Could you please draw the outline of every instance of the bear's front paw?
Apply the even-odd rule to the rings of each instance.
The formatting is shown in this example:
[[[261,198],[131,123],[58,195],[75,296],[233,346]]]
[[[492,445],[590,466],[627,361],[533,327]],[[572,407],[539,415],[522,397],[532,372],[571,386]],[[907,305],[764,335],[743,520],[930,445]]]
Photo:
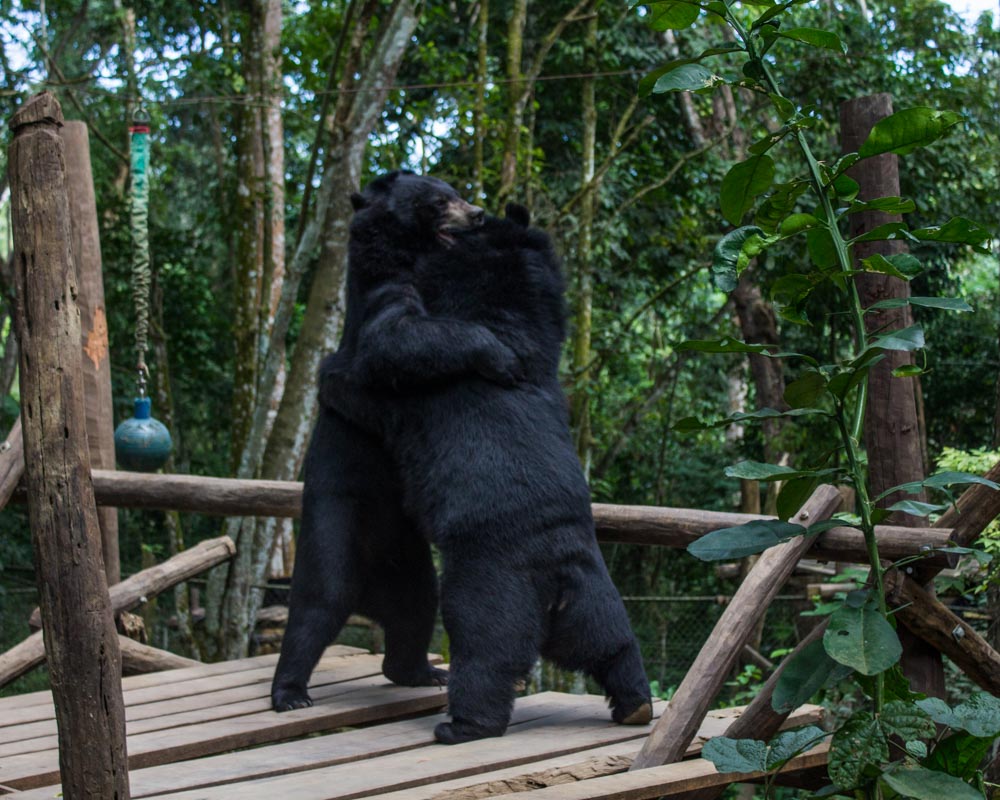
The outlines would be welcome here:
[[[505,728],[497,729],[479,725],[475,723],[456,720],[438,724],[434,730],[435,739],[440,743],[450,745],[486,738],[503,736]]]
[[[612,713],[613,721],[619,724],[628,725],[644,725],[649,723],[652,719],[652,706],[651,701],[647,700],[631,708],[624,708],[621,706],[615,706]]]
[[[279,713],[296,709],[310,707],[313,703],[306,690],[301,689],[283,688],[272,691],[272,706],[273,710]]]

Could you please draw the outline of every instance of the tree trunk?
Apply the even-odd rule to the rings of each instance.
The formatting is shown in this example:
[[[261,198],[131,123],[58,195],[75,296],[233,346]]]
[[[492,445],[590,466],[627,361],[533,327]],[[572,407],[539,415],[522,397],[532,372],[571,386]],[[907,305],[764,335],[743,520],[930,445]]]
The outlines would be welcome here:
[[[413,0],[396,0],[382,24],[380,39],[365,65],[357,62],[367,34],[371,11],[360,13],[340,84],[340,99],[334,115],[334,137],[328,148],[322,183],[316,198],[316,205],[288,271],[271,338],[272,343],[262,380],[263,386],[278,373],[279,364],[272,347],[276,337],[284,338],[301,274],[318,246],[320,253],[301,329],[292,358],[286,388],[264,448],[258,447],[256,433],[267,410],[258,399],[254,422],[240,468],[241,478],[256,474],[264,478],[290,480],[298,474],[317,408],[315,378],[321,356],[335,347],[343,316],[348,230],[351,213],[349,194],[358,190],[368,136],[376,124],[418,20]],[[263,593],[252,589],[263,584],[277,529],[274,520],[232,520],[227,530],[237,543],[238,554],[225,579],[224,591],[215,577],[223,654],[229,658],[244,656]],[[362,75],[356,86],[352,75]]]
[[[901,351],[887,351],[884,359],[871,369],[864,435],[868,458],[869,478],[872,494],[877,495],[895,485],[923,479],[926,473],[916,399],[919,388],[918,378],[893,378],[892,370],[913,363],[912,354]],[[843,148],[845,152],[856,152],[877,122],[893,113],[891,97],[884,93],[845,102],[840,109]],[[940,697],[944,692],[944,677],[940,654],[901,628],[900,636],[904,646],[903,667],[916,690]],[[884,154],[865,160],[848,172],[860,184],[859,200],[899,195],[898,157],[893,154]],[[855,278],[863,306],[867,307],[880,300],[910,297],[909,284],[902,280],[878,273],[862,273]],[[894,330],[914,324],[910,306],[885,310],[865,315],[866,332]],[[900,241],[861,242],[854,248],[857,262],[877,253],[887,256],[904,251],[905,245]],[[851,237],[901,217],[878,212],[866,212],[851,216]],[[926,525],[925,519],[896,512],[889,523],[922,527]],[[893,504],[906,495],[894,493],[879,503],[883,507]]]
[[[127,800],[129,792],[119,648],[104,570],[99,523],[91,480],[84,407],[77,284],[71,250],[72,237],[61,136],[62,111],[51,94],[42,93],[25,103],[10,122],[14,135],[9,154],[17,294],[16,320],[21,350],[21,389],[29,511],[41,609],[59,737],[59,756],[63,796],[71,800],[100,797]]]
[[[480,203],[485,199],[484,176],[484,146],[486,133],[484,125],[486,107],[485,96],[486,82],[488,78],[488,43],[489,21],[489,0],[480,0],[478,13],[477,64],[475,100],[473,111],[473,165],[474,203]]]

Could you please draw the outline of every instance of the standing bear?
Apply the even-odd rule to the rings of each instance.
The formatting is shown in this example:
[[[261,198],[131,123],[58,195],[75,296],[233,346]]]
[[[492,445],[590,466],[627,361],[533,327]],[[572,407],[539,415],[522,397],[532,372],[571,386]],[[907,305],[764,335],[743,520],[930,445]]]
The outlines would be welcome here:
[[[353,347],[329,357],[321,369],[321,404],[368,431],[389,451],[400,483],[405,517],[438,546],[443,560],[442,611],[452,648],[448,685],[450,721],[436,726],[435,738],[448,744],[504,734],[511,714],[515,683],[526,676],[540,654],[566,669],[585,671],[606,690],[615,722],[642,725],[652,718],[649,686],[623,604],[609,576],[596,541],[588,489],[569,432],[566,402],[556,372],[564,333],[563,289],[558,265],[546,235],[527,226],[527,212],[517,208],[507,220],[490,219],[476,232],[444,231],[451,248],[414,259],[414,270],[386,276],[380,264],[359,261],[351,267],[376,273],[359,305],[364,311]],[[438,182],[412,175],[391,175],[371,185],[357,201],[352,236],[400,242],[424,199],[439,195]],[[434,235],[436,222],[429,221],[423,236]]]
[[[307,689],[309,678],[324,649],[334,640],[352,613],[360,613],[380,623],[385,633],[384,675],[395,683],[409,686],[445,684],[447,673],[428,664],[427,653],[438,608],[437,580],[428,541],[403,511],[398,472],[379,436],[356,425],[331,407],[321,407],[305,460],[302,518],[289,601],[289,619],[271,689],[272,707],[278,712],[312,705]],[[351,197],[357,212],[351,225],[347,287],[347,311],[338,357],[351,359],[357,346],[363,308],[381,287],[412,281],[416,264],[462,251],[456,240],[461,231],[482,228],[483,210],[464,202],[450,186],[439,180],[395,172],[372,182],[361,195]],[[383,370],[386,383],[399,391],[436,385],[441,381],[473,374],[511,386],[523,374],[519,359],[482,326],[464,322],[413,317],[399,322],[392,367]],[[419,287],[440,296],[447,305],[447,279],[431,270],[428,279],[446,285]]]

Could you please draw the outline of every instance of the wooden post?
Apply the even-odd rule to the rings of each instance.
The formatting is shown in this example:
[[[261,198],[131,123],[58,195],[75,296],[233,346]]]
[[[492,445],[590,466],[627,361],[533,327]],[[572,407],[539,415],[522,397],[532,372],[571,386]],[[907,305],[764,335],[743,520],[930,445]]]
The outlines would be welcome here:
[[[107,323],[97,209],[91,166],[87,124],[81,121],[67,121],[61,130],[64,145],[66,165],[66,179],[72,234],[72,250],[77,271],[78,291],[77,301],[81,317],[81,337],[85,419],[91,466],[95,468],[115,469],[113,406]],[[120,581],[117,509],[99,506],[98,515],[102,537],[102,547],[107,583],[112,585]]]
[[[925,478],[924,452],[917,400],[920,390],[919,378],[893,378],[892,370],[913,363],[912,353],[888,350],[883,360],[871,369],[864,435],[872,493],[877,495],[893,486]],[[882,93],[847,101],[840,106],[842,147],[845,152],[857,152],[876,123],[894,113],[890,94]],[[944,674],[940,654],[904,629],[900,632],[904,650],[902,666],[916,690],[940,697],[944,696]],[[900,195],[898,156],[886,153],[860,162],[847,173],[861,186],[857,199],[866,200]],[[910,297],[908,282],[880,273],[870,272],[857,275],[856,281],[862,304],[867,307],[880,300]],[[867,332],[896,330],[914,324],[909,305],[865,315]],[[900,221],[902,217],[879,212],[865,212],[851,216],[851,236],[856,236],[889,222]],[[905,251],[905,246],[901,240],[858,243],[855,247],[856,262],[875,254],[889,256]],[[927,523],[921,518],[896,512],[889,520],[893,524],[923,527]],[[886,507],[905,497],[900,492],[886,498],[880,505]]]
[[[762,616],[815,537],[801,536],[763,552],[713,629],[712,633],[637,756],[631,768],[635,770],[672,763],[682,758],[729,673]],[[792,520],[801,524],[813,524],[828,517],[840,507],[840,493],[832,486],[822,485],[817,490]]]
[[[9,152],[16,297],[15,319],[21,348],[20,377],[29,513],[53,696],[57,715],[62,793],[67,800],[102,798],[128,799],[129,793],[119,648],[103,566],[100,534],[87,450],[80,357],[80,326],[63,155],[61,107],[50,93],[42,93],[27,101],[11,120],[13,138]]]
[[[23,475],[25,467],[23,438],[21,421],[19,417],[14,423],[6,439],[0,446],[0,509],[4,508],[10,499]]]

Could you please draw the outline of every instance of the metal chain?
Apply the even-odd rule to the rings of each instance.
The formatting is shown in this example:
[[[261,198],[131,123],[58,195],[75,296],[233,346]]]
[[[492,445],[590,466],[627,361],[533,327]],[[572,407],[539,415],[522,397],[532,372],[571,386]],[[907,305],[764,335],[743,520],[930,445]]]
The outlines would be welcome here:
[[[151,281],[148,222],[149,212],[149,192],[148,173],[149,149],[149,117],[144,110],[138,109],[133,116],[133,123],[130,128],[131,140],[130,156],[131,170],[130,226],[133,246],[132,255],[132,293],[136,316],[135,325],[135,338],[139,391],[140,396],[144,396],[148,374],[145,356],[148,346],[149,312],[149,300]]]

